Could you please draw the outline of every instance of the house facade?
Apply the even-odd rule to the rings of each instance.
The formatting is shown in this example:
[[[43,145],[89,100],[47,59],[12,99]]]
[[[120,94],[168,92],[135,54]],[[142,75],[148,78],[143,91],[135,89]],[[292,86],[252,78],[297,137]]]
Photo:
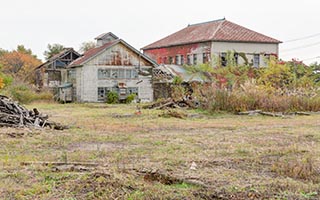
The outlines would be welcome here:
[[[246,64],[258,67],[266,65],[266,61],[271,55],[278,56],[279,52],[279,45],[280,41],[256,32],[224,19],[217,20],[198,24],[189,25],[185,28],[162,39],[142,48],[143,52],[152,59],[156,60],[158,64],[192,65],[211,62],[213,64],[213,58],[217,58],[222,66],[227,65],[227,53],[231,51],[233,52],[234,60],[237,65]]]
[[[157,64],[127,43],[123,40],[111,33],[107,33],[101,35],[96,38],[97,42],[97,47],[89,50],[81,57],[71,63],[67,69],[67,78],[66,82],[72,84],[72,100],[80,102],[103,102],[107,100],[107,96],[109,92],[116,92],[118,95],[120,100],[124,100],[129,94],[135,94],[137,99],[143,102],[148,102],[153,101],[152,70]]]
[[[65,70],[68,65],[72,62],[80,57],[80,54],[77,52],[72,48],[66,48],[58,54],[54,56],[44,63],[37,67],[35,71],[36,75],[36,85],[40,88],[44,87],[55,88],[62,84],[62,80],[66,79],[66,73],[64,73]]]

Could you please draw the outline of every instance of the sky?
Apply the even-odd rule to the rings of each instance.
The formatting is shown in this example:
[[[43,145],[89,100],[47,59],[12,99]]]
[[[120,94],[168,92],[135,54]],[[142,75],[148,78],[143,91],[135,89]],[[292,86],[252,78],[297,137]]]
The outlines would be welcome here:
[[[138,49],[158,40],[183,28],[190,24],[210,21],[223,18],[258,32],[282,41],[280,45],[280,58],[286,60],[294,58],[304,61],[305,63],[320,62],[320,0],[307,0],[303,1],[293,0],[289,1],[273,0],[264,1],[252,0],[185,0],[181,1],[167,0],[156,1],[148,0],[118,0],[114,1],[102,0],[31,0],[27,1],[21,0],[4,0],[0,6],[0,48],[8,50],[15,49],[20,43],[31,49],[39,58],[44,59],[43,53],[47,48],[48,44],[58,43],[78,50],[82,42],[93,41],[95,37],[102,33],[111,32]]]

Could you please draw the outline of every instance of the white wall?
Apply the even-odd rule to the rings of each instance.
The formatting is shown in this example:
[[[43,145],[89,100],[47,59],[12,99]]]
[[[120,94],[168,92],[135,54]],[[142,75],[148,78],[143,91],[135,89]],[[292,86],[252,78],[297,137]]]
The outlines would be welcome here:
[[[134,69],[134,66],[104,66],[86,65],[82,67],[82,83],[80,91],[81,98],[77,101],[86,102],[98,102],[98,87],[116,87],[118,84],[118,82],[122,82],[126,83],[127,87],[138,87],[138,98],[143,102],[148,102],[153,101],[153,93],[152,82],[151,84],[152,79],[151,75],[149,76],[143,76],[139,75],[138,79],[108,79],[98,80],[98,69],[117,69],[121,68]],[[142,66],[141,69],[146,70],[152,68],[149,66]],[[141,82],[138,85],[137,82]]]
[[[230,42],[212,42],[211,53],[212,55],[216,55],[217,56],[222,52],[233,51],[246,53],[249,63],[250,63],[253,58],[253,54],[260,54],[260,64],[263,66],[267,65],[266,64],[264,59],[263,54],[277,54],[278,56],[279,51],[278,44],[260,43],[250,43]],[[240,61],[239,59],[239,64],[242,64],[241,61],[243,62],[242,58]]]

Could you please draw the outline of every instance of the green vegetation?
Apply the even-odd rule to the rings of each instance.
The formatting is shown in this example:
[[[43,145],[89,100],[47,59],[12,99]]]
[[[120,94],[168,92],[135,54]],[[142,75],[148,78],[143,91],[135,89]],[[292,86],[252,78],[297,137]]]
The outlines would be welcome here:
[[[110,104],[115,104],[119,102],[119,97],[118,93],[114,91],[111,91],[107,93],[107,103]]]
[[[229,52],[227,58],[227,63],[231,63],[224,67],[218,66],[211,69],[209,64],[186,68],[191,72],[201,72],[209,74],[213,77],[213,84],[205,84],[194,86],[195,97],[202,102],[203,109],[211,110],[212,112],[219,111],[226,111],[233,112],[260,109],[266,111],[282,112],[299,111],[320,111],[320,105],[319,74],[313,72],[318,65],[310,67],[306,66],[302,63],[294,60],[290,62],[284,62],[271,58],[267,67],[261,68],[256,68],[245,65],[239,66],[234,66],[233,54]]]
[[[126,99],[126,103],[128,104],[132,103],[135,99],[136,98],[136,94],[129,94]]]

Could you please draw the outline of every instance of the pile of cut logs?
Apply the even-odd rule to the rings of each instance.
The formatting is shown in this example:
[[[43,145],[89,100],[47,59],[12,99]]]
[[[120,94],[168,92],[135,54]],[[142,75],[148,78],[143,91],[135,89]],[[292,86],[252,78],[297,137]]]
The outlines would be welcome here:
[[[169,98],[164,100],[155,102],[151,104],[142,107],[145,109],[159,109],[176,108],[192,108],[194,109],[199,107],[200,105],[201,104],[197,101],[185,98],[186,99],[180,100],[175,100],[171,98]]]
[[[48,116],[46,115],[40,114],[38,110],[35,108],[31,111],[28,110],[24,107],[20,105],[16,102],[6,96],[0,95],[0,127],[32,127],[41,128],[48,127],[59,130],[65,129],[66,127],[54,122],[48,121]]]

